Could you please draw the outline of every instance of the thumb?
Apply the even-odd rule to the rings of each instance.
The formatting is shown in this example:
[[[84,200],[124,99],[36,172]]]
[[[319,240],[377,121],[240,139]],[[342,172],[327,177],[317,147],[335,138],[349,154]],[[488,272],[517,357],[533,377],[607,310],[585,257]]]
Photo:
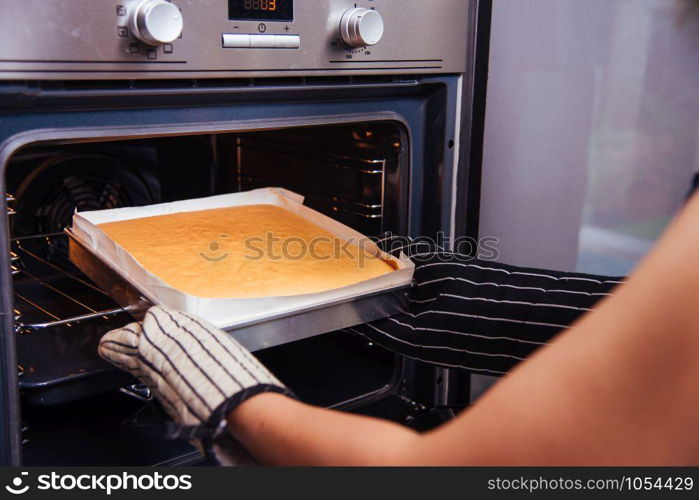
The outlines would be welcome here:
[[[101,339],[98,348],[98,352],[101,357],[107,361],[120,368],[133,372],[138,369],[138,347],[142,330],[141,323],[135,322],[120,328],[107,332]]]

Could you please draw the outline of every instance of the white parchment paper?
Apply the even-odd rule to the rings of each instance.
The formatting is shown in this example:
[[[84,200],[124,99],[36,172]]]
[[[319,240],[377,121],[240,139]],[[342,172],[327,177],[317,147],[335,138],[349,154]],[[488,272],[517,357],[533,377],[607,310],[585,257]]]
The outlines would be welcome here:
[[[366,237],[346,226],[304,205],[302,196],[281,188],[264,188],[251,191],[146,206],[74,213],[72,232],[81,243],[131,283],[153,303],[197,315],[207,320],[220,328],[230,328],[236,325],[313,307],[410,283],[414,272],[414,264],[404,255],[396,258],[382,252]],[[105,223],[183,212],[247,205],[269,204],[281,207],[304,218],[343,240],[365,241],[365,248],[373,254],[377,252],[397,269],[393,272],[348,286],[324,292],[291,296],[240,299],[236,298],[204,298],[186,294],[171,287],[159,278],[145,269],[126,251],[109,238],[97,225]]]

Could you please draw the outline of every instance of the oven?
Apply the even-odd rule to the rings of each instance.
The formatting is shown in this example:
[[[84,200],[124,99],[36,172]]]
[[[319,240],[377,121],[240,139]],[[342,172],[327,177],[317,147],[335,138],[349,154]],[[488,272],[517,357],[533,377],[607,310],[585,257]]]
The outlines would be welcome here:
[[[468,155],[458,151],[468,146],[476,1],[436,0],[429,4],[391,0],[267,0],[119,0],[46,2],[39,0],[8,0],[0,20],[0,181],[3,194],[0,239],[2,251],[0,418],[0,459],[3,464],[50,465],[140,465],[197,463],[201,456],[187,443],[166,440],[167,420],[144,387],[98,358],[95,347],[102,333],[131,321],[130,315],[68,261],[65,232],[74,211],[145,205],[273,186],[285,187],[305,196],[306,204],[371,237],[390,233],[409,236],[459,235],[468,202]],[[448,403],[447,372],[404,359],[347,332],[339,331],[305,338],[302,331],[255,354],[306,402],[390,418],[417,427],[428,427],[441,418],[435,409]]]

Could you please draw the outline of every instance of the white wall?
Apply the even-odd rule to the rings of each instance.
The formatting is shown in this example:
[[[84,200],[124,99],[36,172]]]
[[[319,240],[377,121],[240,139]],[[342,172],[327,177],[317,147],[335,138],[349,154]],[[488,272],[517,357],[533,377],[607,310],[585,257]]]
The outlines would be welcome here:
[[[694,172],[699,171],[699,16],[684,10],[688,0],[494,0],[484,154],[480,235],[500,237],[500,260],[512,264],[611,274],[628,274],[682,203]]]

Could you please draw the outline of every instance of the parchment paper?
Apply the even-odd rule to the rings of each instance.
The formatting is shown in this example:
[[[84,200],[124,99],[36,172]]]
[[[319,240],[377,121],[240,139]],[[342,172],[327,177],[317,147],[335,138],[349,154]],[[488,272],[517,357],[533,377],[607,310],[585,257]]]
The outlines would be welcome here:
[[[251,191],[146,206],[74,213],[72,232],[84,246],[109,265],[131,283],[153,303],[202,317],[220,328],[230,328],[243,323],[292,312],[312,306],[317,306],[410,283],[414,272],[414,265],[405,255],[395,258],[382,252],[366,237],[346,226],[303,205],[303,196],[281,188],[264,188]],[[397,269],[393,272],[348,286],[318,293],[288,296],[257,298],[204,298],[186,294],[173,288],[145,269],[127,252],[108,237],[97,225],[108,222],[127,220],[167,214],[246,205],[269,204],[281,207],[304,218],[343,240],[365,241],[365,249],[373,254],[377,253]]]

